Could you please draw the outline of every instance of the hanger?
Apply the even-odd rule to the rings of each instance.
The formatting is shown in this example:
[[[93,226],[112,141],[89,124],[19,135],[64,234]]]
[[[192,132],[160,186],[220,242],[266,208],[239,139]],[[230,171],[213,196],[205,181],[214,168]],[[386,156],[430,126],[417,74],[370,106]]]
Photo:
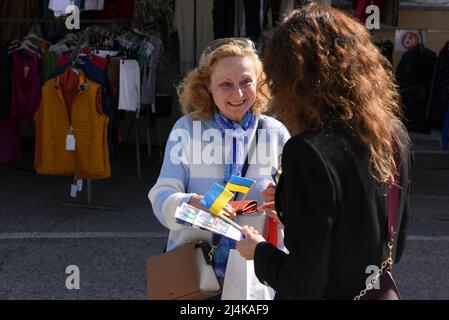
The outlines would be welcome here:
[[[31,42],[31,41],[27,39],[25,40],[21,43],[21,46],[24,45],[27,47],[29,47],[35,50],[38,50],[40,47]]]
[[[51,45],[52,44],[48,41],[42,38],[41,38],[34,33],[30,32],[27,36],[26,35],[24,39],[35,39],[42,42],[46,42],[46,43]]]
[[[32,53],[36,52],[36,51],[40,48],[35,45],[29,40],[24,40],[17,46],[12,46],[8,48],[11,49],[7,52],[10,53],[13,51],[15,51],[23,49],[30,51]]]
[[[9,52],[20,46],[20,42],[16,40],[14,40],[10,46],[8,48],[8,52]]]
[[[57,53],[59,54],[65,52],[70,51],[70,48],[64,43],[55,43],[49,47],[48,51],[52,51]]]
[[[132,31],[133,33],[143,37],[148,40],[149,39],[150,39],[149,35],[143,33],[136,28],[132,28]]]

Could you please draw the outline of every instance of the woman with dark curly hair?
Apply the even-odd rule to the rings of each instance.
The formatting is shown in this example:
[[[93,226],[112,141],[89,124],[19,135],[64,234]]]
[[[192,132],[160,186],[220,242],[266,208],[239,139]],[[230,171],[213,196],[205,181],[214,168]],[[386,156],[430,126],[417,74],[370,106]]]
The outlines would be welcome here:
[[[249,229],[244,228],[246,238],[238,243],[237,248],[245,258],[254,260],[256,274],[260,281],[275,288],[277,299],[353,299],[364,288],[372,266],[379,266],[390,254],[387,243],[394,245],[390,261],[398,262],[404,250],[405,231],[409,213],[409,193],[412,153],[409,138],[400,119],[399,96],[390,66],[373,44],[370,34],[360,24],[337,9],[316,5],[309,5],[291,12],[275,30],[265,52],[264,67],[273,97],[273,110],[289,129],[293,136],[284,147],[282,158],[282,172],[275,196],[275,209],[284,227],[285,244],[290,253],[282,252]],[[396,200],[387,196],[391,186],[400,187],[396,205],[397,211],[396,232],[391,239],[387,226],[389,205]]]

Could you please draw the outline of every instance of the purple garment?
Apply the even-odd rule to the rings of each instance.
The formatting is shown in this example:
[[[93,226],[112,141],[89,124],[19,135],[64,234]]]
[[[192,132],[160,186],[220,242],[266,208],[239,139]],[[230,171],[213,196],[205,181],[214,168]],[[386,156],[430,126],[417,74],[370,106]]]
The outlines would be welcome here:
[[[11,119],[0,119],[0,165],[9,161],[21,158],[20,139],[20,128],[19,121]]]
[[[16,51],[13,51],[12,56],[11,88],[11,118],[19,120],[32,120],[35,112],[36,112],[39,106],[41,97],[41,85],[39,67],[39,60],[37,53],[34,53],[29,62],[25,62]]]

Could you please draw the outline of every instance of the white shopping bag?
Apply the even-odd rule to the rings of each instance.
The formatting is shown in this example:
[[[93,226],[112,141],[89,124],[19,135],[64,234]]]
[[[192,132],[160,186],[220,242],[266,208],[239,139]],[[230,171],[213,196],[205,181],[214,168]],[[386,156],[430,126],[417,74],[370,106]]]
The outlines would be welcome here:
[[[240,214],[235,218],[235,222],[242,226],[246,225],[254,227],[259,233],[259,234],[264,235],[265,233],[266,215],[261,213],[262,212],[254,212],[256,213],[248,214],[240,215]]]
[[[256,277],[254,269],[254,261],[243,258],[237,250],[231,248],[228,260],[225,274],[221,300],[272,300],[275,293],[273,289],[262,284]]]

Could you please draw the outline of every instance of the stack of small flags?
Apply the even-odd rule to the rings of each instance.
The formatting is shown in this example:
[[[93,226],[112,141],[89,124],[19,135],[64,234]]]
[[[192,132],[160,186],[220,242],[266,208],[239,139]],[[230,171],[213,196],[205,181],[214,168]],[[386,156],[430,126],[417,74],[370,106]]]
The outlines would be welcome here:
[[[254,180],[233,175],[229,180],[226,185],[225,188],[230,191],[238,192],[242,193],[246,195],[251,189],[253,185],[256,181]]]
[[[233,198],[234,194],[226,189],[222,186],[217,183],[215,183],[200,202],[200,204],[211,212],[217,215],[220,215],[220,213],[228,202]]]

